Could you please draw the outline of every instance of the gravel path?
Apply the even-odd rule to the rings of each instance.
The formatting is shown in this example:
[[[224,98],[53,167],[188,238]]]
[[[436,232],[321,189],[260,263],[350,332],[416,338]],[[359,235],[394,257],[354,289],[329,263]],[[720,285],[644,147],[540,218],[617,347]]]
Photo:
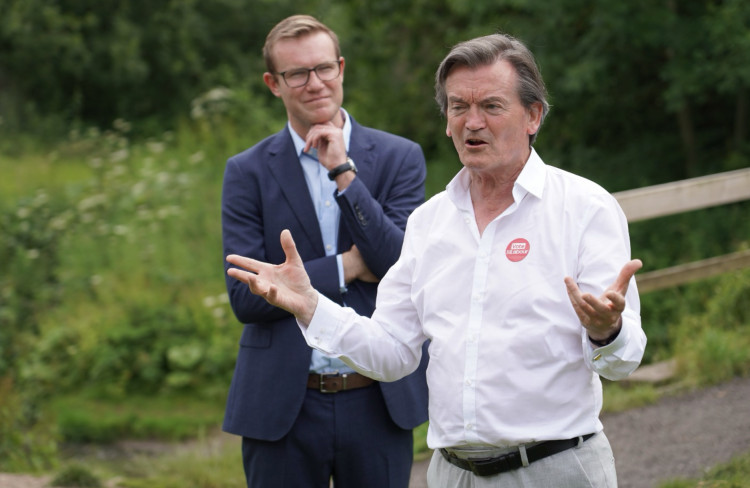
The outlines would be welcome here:
[[[619,488],[654,488],[661,481],[681,477],[689,478],[696,477],[712,466],[729,461],[734,455],[750,451],[750,378],[734,380],[724,384],[685,394],[667,397],[656,404],[619,413],[603,415],[602,421],[613,448],[617,465]],[[38,477],[26,475],[13,475],[0,473],[0,488],[47,488],[51,477]],[[415,462],[410,488],[427,488],[425,474],[429,460]]]
[[[734,455],[750,451],[750,379],[745,378],[682,395],[667,397],[656,404],[619,413],[602,415],[602,421],[615,455],[619,488],[651,488],[668,479],[697,477],[710,467],[729,461]],[[421,461],[414,464],[410,488],[427,488],[425,477],[428,461]]]

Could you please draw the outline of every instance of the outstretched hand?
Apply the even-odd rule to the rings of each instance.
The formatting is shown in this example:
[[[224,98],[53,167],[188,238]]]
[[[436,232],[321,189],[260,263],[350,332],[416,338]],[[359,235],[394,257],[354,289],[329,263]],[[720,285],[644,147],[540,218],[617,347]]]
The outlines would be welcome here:
[[[589,337],[594,340],[603,340],[609,337],[621,327],[621,315],[625,308],[625,297],[630,280],[633,276],[642,266],[642,262],[635,258],[624,265],[614,283],[598,298],[589,293],[582,293],[574,280],[570,277],[564,278],[569,298],[578,317],[583,327],[587,329]]]
[[[228,275],[247,284],[252,293],[262,297],[271,304],[288,311],[293,314],[304,324],[309,324],[317,306],[318,294],[311,284],[301,258],[289,230],[284,229],[280,237],[281,245],[286,257],[285,262],[279,266],[237,255],[230,255],[226,257],[227,262],[244,269],[230,268],[226,271]]]

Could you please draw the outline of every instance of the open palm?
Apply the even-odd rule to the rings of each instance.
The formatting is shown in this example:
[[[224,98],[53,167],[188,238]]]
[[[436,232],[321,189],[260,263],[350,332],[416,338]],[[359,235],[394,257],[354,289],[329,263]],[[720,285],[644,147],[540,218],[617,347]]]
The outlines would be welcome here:
[[[613,329],[619,327],[619,321],[622,313],[625,308],[625,298],[630,280],[637,270],[642,267],[642,262],[637,259],[628,262],[624,265],[614,283],[605,290],[601,297],[596,297],[589,293],[582,293],[573,279],[569,277],[564,278],[571,303],[581,323],[588,331],[590,338],[597,340],[611,335]]]
[[[281,232],[280,241],[286,257],[284,264],[276,265],[237,255],[228,255],[226,261],[245,270],[230,267],[227,271],[228,275],[247,284],[252,293],[262,297],[271,304],[288,311],[293,314],[303,323],[309,324],[317,306],[318,294],[312,286],[289,229]]]

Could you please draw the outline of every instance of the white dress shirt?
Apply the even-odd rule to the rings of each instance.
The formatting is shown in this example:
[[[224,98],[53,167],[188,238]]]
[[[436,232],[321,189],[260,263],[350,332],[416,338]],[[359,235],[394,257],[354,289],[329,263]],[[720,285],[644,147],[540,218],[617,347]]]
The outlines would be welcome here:
[[[624,378],[638,367],[647,342],[640,323],[640,304],[634,279],[628,289],[620,334],[609,346],[597,348],[591,344],[567,296],[564,276],[574,277],[582,291],[599,296],[614,282],[622,266],[631,258],[626,218],[615,199],[597,184],[554,167],[546,166],[534,150],[513,187],[514,203],[479,234],[469,193],[469,173],[463,168],[445,189],[416,210],[409,219],[401,256],[379,284],[376,311],[370,320],[321,297],[310,325],[299,324],[309,345],[341,358],[361,373],[388,382],[405,376],[418,366],[422,341],[430,339],[427,379],[429,390],[429,425],[427,441],[430,448],[488,445],[502,447],[537,441],[570,438],[602,430],[599,414],[602,402],[601,376],[614,380]]]

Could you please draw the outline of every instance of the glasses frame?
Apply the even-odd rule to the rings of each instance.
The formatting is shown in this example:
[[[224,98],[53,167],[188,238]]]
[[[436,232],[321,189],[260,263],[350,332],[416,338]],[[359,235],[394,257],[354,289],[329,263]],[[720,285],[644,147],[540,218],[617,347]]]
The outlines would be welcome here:
[[[334,80],[340,76],[341,72],[342,60],[338,59],[337,61],[322,63],[312,68],[296,68],[277,73],[282,77],[282,78],[287,86],[290,88],[300,88],[305,86],[309,83],[310,77],[310,73],[314,71],[317,77],[322,81],[330,81]],[[304,70],[307,72],[305,82],[299,85],[292,86],[286,78],[286,74],[293,71],[302,71]],[[331,63],[335,63],[338,69],[336,74],[334,77],[327,79],[322,79],[317,70],[330,64]]]

